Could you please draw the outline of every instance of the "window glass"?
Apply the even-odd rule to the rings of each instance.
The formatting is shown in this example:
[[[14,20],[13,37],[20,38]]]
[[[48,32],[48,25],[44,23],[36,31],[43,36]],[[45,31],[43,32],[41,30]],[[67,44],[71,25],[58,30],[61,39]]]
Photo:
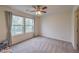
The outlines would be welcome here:
[[[24,24],[24,22],[23,19],[24,21],[23,17],[15,16],[13,14],[12,21],[12,29],[11,33],[12,31],[12,36],[19,35],[17,34],[22,34],[24,32],[23,30]]]
[[[14,16],[13,16],[12,19],[12,25],[24,25],[23,21],[24,23],[23,18],[24,17]]]
[[[33,32],[33,30],[32,26],[26,26],[26,32]]]
[[[34,23],[33,19],[26,18],[25,21],[25,32],[33,32]]]

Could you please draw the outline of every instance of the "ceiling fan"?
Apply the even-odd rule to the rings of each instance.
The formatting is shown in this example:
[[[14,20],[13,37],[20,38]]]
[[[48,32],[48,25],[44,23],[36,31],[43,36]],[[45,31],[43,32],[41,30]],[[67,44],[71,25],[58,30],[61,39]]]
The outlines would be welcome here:
[[[29,12],[35,12],[37,16],[38,15],[41,15],[43,13],[48,13],[46,12],[47,6],[39,5],[33,5],[32,8],[33,6],[33,10]]]

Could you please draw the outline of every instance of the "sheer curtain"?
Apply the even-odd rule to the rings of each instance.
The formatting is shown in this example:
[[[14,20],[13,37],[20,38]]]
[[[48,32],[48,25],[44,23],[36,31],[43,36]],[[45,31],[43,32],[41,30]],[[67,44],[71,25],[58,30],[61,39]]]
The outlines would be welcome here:
[[[5,16],[7,29],[7,38],[6,36],[7,39],[6,40],[8,44],[8,46],[11,46],[12,43],[11,32],[12,20],[12,12],[6,11],[5,12]]]

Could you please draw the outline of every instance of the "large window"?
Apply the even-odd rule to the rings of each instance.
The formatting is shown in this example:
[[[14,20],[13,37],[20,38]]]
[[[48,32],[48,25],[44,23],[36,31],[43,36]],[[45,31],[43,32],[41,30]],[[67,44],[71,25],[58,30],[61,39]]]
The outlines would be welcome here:
[[[34,27],[34,25],[33,27],[34,23],[32,19],[26,18],[25,19],[25,32],[32,32]]]
[[[12,18],[12,28],[11,33],[12,31],[12,36],[13,36],[25,33],[29,32],[33,32],[34,27],[33,29],[34,25],[34,23],[33,19],[27,18],[22,17],[13,15]]]

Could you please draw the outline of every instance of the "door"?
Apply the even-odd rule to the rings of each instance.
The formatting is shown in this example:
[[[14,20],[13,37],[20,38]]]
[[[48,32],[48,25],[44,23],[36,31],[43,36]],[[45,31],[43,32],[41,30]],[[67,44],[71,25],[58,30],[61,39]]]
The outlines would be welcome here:
[[[77,22],[77,47],[79,51],[79,7],[76,12],[76,16]]]

